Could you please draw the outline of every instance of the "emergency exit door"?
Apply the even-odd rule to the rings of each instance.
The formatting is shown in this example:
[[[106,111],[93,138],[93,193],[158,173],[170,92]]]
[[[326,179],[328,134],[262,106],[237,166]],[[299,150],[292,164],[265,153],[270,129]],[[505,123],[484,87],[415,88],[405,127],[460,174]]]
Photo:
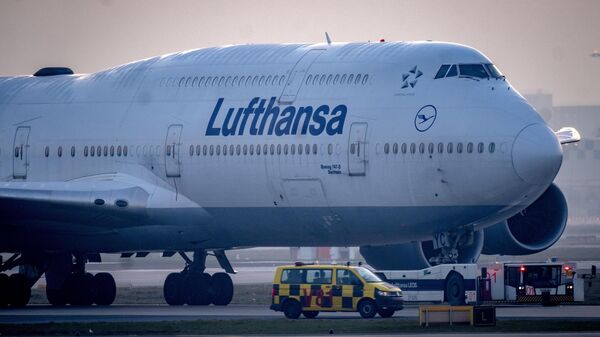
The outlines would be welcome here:
[[[314,62],[321,54],[325,50],[321,49],[314,49],[306,52],[301,59],[297,62],[288,76],[285,86],[281,95],[279,98],[279,103],[286,104],[290,104],[294,102],[306,75]]]
[[[20,179],[26,179],[29,164],[28,159],[29,139],[30,127],[18,127],[15,134],[13,150],[13,177]]]
[[[364,176],[366,173],[366,147],[367,123],[352,123],[349,136],[348,157],[349,164],[348,165],[350,176]]]
[[[181,166],[180,157],[181,139],[182,125],[172,125],[168,127],[168,132],[165,145],[166,177],[181,177]]]

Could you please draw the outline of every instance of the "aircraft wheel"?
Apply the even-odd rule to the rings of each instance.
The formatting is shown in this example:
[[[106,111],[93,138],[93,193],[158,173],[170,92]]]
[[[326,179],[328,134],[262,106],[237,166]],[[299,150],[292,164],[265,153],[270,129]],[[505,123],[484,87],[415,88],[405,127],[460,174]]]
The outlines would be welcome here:
[[[30,299],[31,295],[31,289],[28,284],[27,280],[24,274],[18,273],[10,275],[9,280],[9,302],[12,306],[17,307],[22,307],[27,305]]]
[[[461,305],[465,303],[465,295],[464,282],[463,277],[459,274],[455,272],[450,272],[446,278],[445,295],[447,302],[451,305]]]
[[[1,273],[3,274],[0,274],[0,307],[8,306],[9,302],[9,296],[10,292],[9,287],[9,276],[5,274]]]
[[[234,290],[233,283],[230,276],[226,273],[219,272],[212,275],[211,282],[211,286],[214,296],[212,301],[214,305],[228,305],[231,301],[233,296]]]
[[[183,274],[179,273],[172,273],[167,276],[164,283],[163,292],[165,301],[170,305],[183,305],[185,302],[185,285],[183,281]]]
[[[94,301],[97,305],[106,306],[110,305],[114,302],[116,295],[116,286],[115,281],[113,277],[110,273],[97,273],[94,277]]]
[[[67,284],[69,293],[69,303],[74,306],[91,306],[94,301],[94,293],[93,289],[94,283],[94,276],[90,273],[85,273],[81,274],[77,273],[78,274],[72,274],[67,278],[68,282]]]
[[[209,305],[212,301],[214,296],[211,287],[211,276],[206,273],[199,273],[189,273],[186,279],[185,286],[188,296],[187,303],[190,305]]]
[[[373,318],[377,313],[377,306],[375,302],[373,300],[369,299],[362,299],[358,304],[358,311],[362,318]]]

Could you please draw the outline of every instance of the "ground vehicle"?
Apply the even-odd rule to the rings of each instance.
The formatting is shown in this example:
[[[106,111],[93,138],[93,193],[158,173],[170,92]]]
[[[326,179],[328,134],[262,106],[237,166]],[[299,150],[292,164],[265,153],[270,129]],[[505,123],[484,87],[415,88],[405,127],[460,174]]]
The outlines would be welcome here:
[[[570,302],[583,300],[582,286],[577,287],[579,291],[575,290],[575,284],[582,281],[575,278],[576,267],[574,263],[546,262],[537,263],[510,263],[488,265],[487,270],[490,285],[489,300],[505,300],[526,303],[541,303],[545,305],[558,304],[564,302]]]
[[[477,301],[477,291],[476,287],[478,278],[481,274],[479,267],[475,264],[442,264],[419,270],[393,270],[377,271],[377,275],[381,276],[385,280],[403,289],[405,301],[417,302],[421,301],[430,302],[447,302],[452,305],[459,305],[467,303],[472,303]]]
[[[373,318],[377,313],[383,317],[391,317],[395,311],[403,308],[403,299],[401,289],[383,281],[369,270],[359,266],[337,265],[317,265],[298,263],[294,265],[281,266],[276,269],[273,285],[271,310],[282,311],[287,318],[296,319],[302,314],[308,318],[315,318],[320,311],[358,311],[363,318]]]

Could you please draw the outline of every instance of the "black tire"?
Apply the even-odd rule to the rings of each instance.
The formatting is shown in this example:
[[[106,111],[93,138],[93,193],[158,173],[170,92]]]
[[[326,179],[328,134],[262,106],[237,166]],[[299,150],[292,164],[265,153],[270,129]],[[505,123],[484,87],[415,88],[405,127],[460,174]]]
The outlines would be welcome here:
[[[26,278],[24,274],[18,273],[9,276],[8,288],[9,290],[9,304],[14,307],[23,307],[27,305],[30,299],[31,295],[31,289]]]
[[[379,309],[378,312],[379,315],[384,318],[389,318],[393,316],[395,312],[395,310],[391,309]]]
[[[0,273],[0,307],[4,307],[8,305],[10,296],[8,295],[10,294],[9,283],[10,283],[8,275],[2,273],[1,275]]]
[[[48,287],[48,284],[46,287],[46,296],[49,303],[54,306],[64,306],[67,304],[68,300],[68,294],[65,286],[66,280],[61,287],[57,289],[53,289]]]
[[[183,275],[180,273],[170,273],[165,280],[163,288],[163,295],[165,300],[167,304],[172,305],[184,305],[186,298],[185,285],[183,281]]]
[[[464,279],[460,274],[453,271],[449,273],[446,279],[445,286],[445,292],[444,292],[446,300],[450,305],[461,305],[465,304],[465,298]]]
[[[230,276],[226,273],[219,272],[212,275],[211,280],[211,287],[213,294],[213,298],[212,303],[215,305],[228,305],[231,301],[233,297],[234,292],[234,288],[232,280]]]
[[[303,316],[310,319],[317,317],[319,313],[319,311],[302,311]]]
[[[68,302],[73,306],[91,306],[94,302],[94,276],[90,273],[85,273],[81,274],[71,274],[67,279],[69,280],[67,289],[68,293]]]
[[[213,299],[213,295],[211,287],[211,276],[206,273],[189,273],[186,278],[185,283],[185,288],[187,295],[187,300],[186,302],[190,305],[209,305]]]
[[[291,319],[298,319],[300,316],[302,312],[302,308],[301,304],[297,301],[293,299],[289,299],[284,302],[283,308],[283,312],[286,318]]]
[[[94,287],[93,285],[94,293],[94,302],[98,305],[102,306],[106,306],[111,305],[114,301],[116,297],[116,284],[114,279],[112,275],[109,273],[102,272],[104,273],[97,273],[94,277]]]
[[[373,300],[369,299],[362,299],[358,304],[358,305],[357,309],[362,318],[372,318],[376,315],[378,310],[376,304]]]

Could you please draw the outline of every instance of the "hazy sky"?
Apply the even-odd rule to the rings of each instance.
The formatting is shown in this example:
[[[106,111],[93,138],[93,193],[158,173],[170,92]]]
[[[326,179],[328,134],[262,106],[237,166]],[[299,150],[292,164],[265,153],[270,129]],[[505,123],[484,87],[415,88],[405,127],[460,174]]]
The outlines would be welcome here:
[[[275,0],[245,1],[121,0],[0,0],[0,75],[31,74],[43,66],[69,66],[77,72],[90,72],[151,56],[183,50],[225,44],[301,42],[322,42],[327,30],[334,41],[399,40],[420,40],[429,39],[462,43],[475,47],[492,59],[522,93],[530,93],[538,90],[553,93],[556,105],[581,105],[600,104],[600,57],[594,58],[590,56],[594,49],[600,49],[600,1],[471,1],[348,1],[297,1]]]

